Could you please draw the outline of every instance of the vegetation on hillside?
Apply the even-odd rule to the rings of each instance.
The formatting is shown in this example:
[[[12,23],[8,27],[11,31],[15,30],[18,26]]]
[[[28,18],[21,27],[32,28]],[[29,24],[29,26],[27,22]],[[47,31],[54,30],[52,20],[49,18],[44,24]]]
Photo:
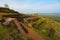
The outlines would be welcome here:
[[[45,40],[60,40],[60,23],[57,22],[52,19],[49,19],[50,18],[43,17],[37,14],[34,14],[34,15],[21,14],[22,18],[25,17],[26,18],[26,17],[33,17],[35,19],[31,20],[29,19],[27,20],[32,25],[30,26],[23,21],[24,20],[19,17],[19,14],[18,17],[19,17],[19,19],[21,19],[20,22],[24,23],[26,25],[26,27],[28,27],[34,30],[35,31],[40,35],[42,35],[44,37]],[[0,23],[0,40],[31,40],[31,38],[28,37],[25,37],[25,36],[21,35],[21,33],[18,31],[18,29],[16,28],[16,25],[15,26],[13,22],[9,24],[8,26],[5,27]],[[12,9],[10,12],[12,12],[13,13]],[[4,12],[5,13],[5,12]],[[14,14],[15,15],[15,14]],[[35,18],[34,17],[35,17]]]

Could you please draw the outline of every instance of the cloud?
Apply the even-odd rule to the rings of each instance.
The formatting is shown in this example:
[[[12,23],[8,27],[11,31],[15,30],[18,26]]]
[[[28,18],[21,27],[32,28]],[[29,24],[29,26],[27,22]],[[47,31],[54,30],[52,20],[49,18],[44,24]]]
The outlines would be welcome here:
[[[45,5],[28,5],[26,4],[22,5],[18,5],[14,7],[16,8],[13,8],[19,10],[23,12],[28,12],[26,11],[31,12],[40,12],[44,13],[45,11],[45,13],[57,11],[57,13],[59,9],[60,11],[60,7],[59,3],[53,3],[55,4]]]

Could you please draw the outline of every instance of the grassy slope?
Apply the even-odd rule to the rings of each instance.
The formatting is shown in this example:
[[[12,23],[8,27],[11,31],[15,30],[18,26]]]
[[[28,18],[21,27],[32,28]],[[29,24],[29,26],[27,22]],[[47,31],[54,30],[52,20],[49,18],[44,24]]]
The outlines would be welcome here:
[[[34,31],[36,31],[39,35],[43,35],[44,36],[46,40],[60,40],[60,23],[57,22],[51,19],[43,17],[41,17],[37,15],[37,16],[40,18],[34,21],[32,21],[32,27],[30,27],[34,29]],[[26,40],[28,39],[23,36],[19,34],[21,33],[17,33],[17,29],[16,29],[14,24],[10,24],[10,27],[6,28],[4,28],[1,24],[0,22],[0,40],[5,39],[10,37],[10,33],[11,34],[15,37],[13,39],[13,37],[9,40],[13,40],[15,38],[22,40]],[[48,35],[50,27],[52,27],[55,31],[55,35],[51,35],[54,37],[52,38],[53,37],[48,37]],[[1,14],[0,17],[1,18],[3,14],[0,13]],[[31,20],[30,19],[30,21],[31,21]],[[29,25],[28,24],[28,26],[29,26]],[[10,32],[9,33],[9,31],[10,31]],[[15,33],[16,33],[16,34],[15,35]],[[19,37],[19,35],[20,35],[20,36]],[[2,38],[2,36],[3,36],[3,37]],[[29,39],[30,39],[30,38],[29,37]]]
[[[52,20],[53,19],[46,18],[42,18],[40,19],[34,22],[36,22],[35,27],[36,26],[35,28],[39,31],[36,31],[40,34],[45,35],[43,36],[47,37],[47,39],[54,40],[60,40],[60,36],[58,38],[58,35],[60,35],[59,33],[60,33],[60,23],[57,22]],[[55,31],[55,35],[51,35],[55,37],[53,38],[48,38],[48,36],[49,30],[51,26]],[[36,25],[37,24],[39,23],[39,25]],[[40,21],[39,22],[39,20],[40,20]]]
[[[46,39],[47,40],[60,40],[60,36],[58,37],[59,34],[56,33],[60,33],[60,23],[58,23],[54,21],[51,19],[46,18],[42,17],[41,16],[38,20],[32,21],[33,25],[32,26],[34,30],[35,31],[39,34],[44,36]],[[0,39],[2,38],[2,33],[4,36],[4,31],[6,33],[5,36],[5,38],[10,37],[8,36],[11,34],[15,35],[13,34],[17,31],[16,28],[15,28],[12,26],[9,27],[11,28],[6,29],[4,28],[3,27],[0,23],[0,36],[1,34]],[[56,35],[55,33],[54,38],[52,38],[48,37],[48,35],[50,27],[52,27],[56,32],[55,31]],[[16,36],[20,34],[18,32],[15,36],[18,37]],[[10,34],[7,30],[11,30]],[[27,39],[25,38],[19,37],[21,38],[19,39]],[[11,27],[12,27],[13,27],[12,29]],[[13,40],[13,38],[11,39]],[[12,24],[11,23],[11,25],[12,25]],[[34,24],[35,24],[35,25],[34,26]],[[6,36],[7,36],[8,37],[6,37]]]

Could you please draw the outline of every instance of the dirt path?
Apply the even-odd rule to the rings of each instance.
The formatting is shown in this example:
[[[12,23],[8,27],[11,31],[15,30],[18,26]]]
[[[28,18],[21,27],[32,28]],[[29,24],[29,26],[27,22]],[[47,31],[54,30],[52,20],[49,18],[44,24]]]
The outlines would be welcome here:
[[[15,18],[8,18],[7,17],[6,22],[9,21],[9,22],[13,21],[20,32],[23,36],[29,37],[33,39],[34,40],[43,40],[45,39],[41,37],[43,36],[38,35],[36,32],[31,29],[27,27],[26,26],[26,25],[20,22]],[[8,19],[8,20],[7,21],[7,19]]]
[[[34,40],[45,40],[41,37],[43,36],[38,35],[36,32],[31,29],[27,27],[22,23],[17,21],[16,19],[15,21],[14,21],[17,26],[18,30],[24,35],[28,37],[30,37]],[[24,30],[28,31],[26,34]]]

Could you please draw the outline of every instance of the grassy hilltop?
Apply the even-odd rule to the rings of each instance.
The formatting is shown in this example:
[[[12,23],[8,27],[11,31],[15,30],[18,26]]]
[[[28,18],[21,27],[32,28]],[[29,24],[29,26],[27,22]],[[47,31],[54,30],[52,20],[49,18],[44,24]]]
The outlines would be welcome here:
[[[29,25],[23,22],[25,21],[21,20],[21,22],[25,24],[26,26],[27,27],[32,29],[38,33],[38,34],[43,36],[45,40],[60,40],[60,23],[57,22],[50,18],[44,17],[37,14],[31,15],[24,14],[19,14],[19,12],[17,12],[13,10],[7,8],[4,8],[0,9],[0,19],[1,19],[3,15],[15,15],[16,14],[17,15],[18,14],[20,15],[17,16],[21,15],[22,17],[25,16],[23,17],[28,16],[35,16],[36,18],[37,19],[29,20],[31,19],[27,20],[30,24],[31,25]],[[31,40],[31,38],[27,37],[21,35],[19,31],[18,33],[18,29],[16,29],[15,25],[12,23],[9,24],[9,27],[5,28],[0,22],[0,40],[6,40],[6,39],[13,40],[17,39],[15,40]],[[1,11],[2,10],[4,11]],[[20,18],[19,17],[19,19],[20,19]],[[13,36],[10,36],[11,35]],[[9,39],[9,38],[10,38],[11,39]]]

